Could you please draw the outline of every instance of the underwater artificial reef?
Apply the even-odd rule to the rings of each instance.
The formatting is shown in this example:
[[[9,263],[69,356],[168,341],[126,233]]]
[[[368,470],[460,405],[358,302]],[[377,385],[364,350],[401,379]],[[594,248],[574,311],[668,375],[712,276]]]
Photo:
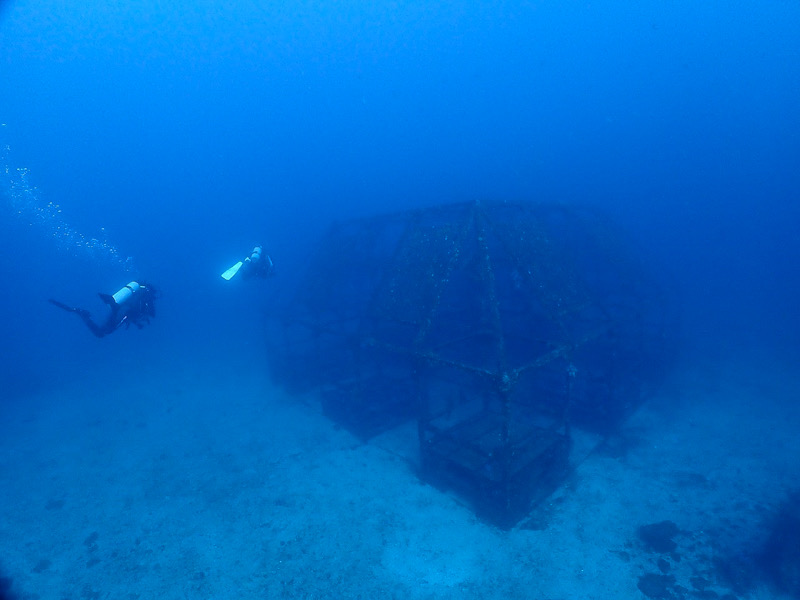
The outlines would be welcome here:
[[[463,497],[481,517],[501,527],[513,526],[567,476],[574,427],[604,435],[611,434],[654,389],[668,369],[672,353],[673,307],[637,248],[611,220],[596,210],[551,204],[474,202],[446,205],[336,223],[323,236],[290,300],[273,316],[267,333],[271,373],[276,381],[292,391],[317,391],[326,414],[365,440],[405,423],[415,422],[419,446],[419,477]]]

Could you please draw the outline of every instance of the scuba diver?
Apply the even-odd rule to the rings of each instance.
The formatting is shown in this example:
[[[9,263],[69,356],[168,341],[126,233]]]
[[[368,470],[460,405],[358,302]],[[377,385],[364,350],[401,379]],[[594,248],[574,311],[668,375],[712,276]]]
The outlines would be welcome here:
[[[154,301],[156,297],[156,291],[151,285],[132,281],[113,295],[99,293],[100,298],[110,307],[111,311],[106,320],[101,325],[93,321],[88,310],[71,307],[53,299],[49,299],[49,302],[66,311],[75,313],[80,317],[94,335],[101,338],[117,330],[124,324],[127,329],[132,323],[140,329],[150,322],[150,318],[155,317]]]
[[[238,262],[221,274],[225,280],[229,280],[240,271],[243,279],[248,279],[255,277],[266,278],[274,273],[274,265],[269,255],[263,254],[263,247],[259,243],[252,251],[249,256],[242,261]]]

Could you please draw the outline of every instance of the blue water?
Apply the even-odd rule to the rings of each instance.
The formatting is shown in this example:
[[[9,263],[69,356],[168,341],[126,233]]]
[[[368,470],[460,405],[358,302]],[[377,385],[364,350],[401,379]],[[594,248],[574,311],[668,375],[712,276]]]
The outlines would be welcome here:
[[[663,269],[682,303],[682,345],[693,351],[796,358],[800,327],[800,235],[800,3],[796,1],[492,2],[220,2],[136,0],[128,3],[14,0],[0,4],[0,169],[0,271],[3,275],[0,383],[2,402],[9,403],[129,364],[135,370],[168,347],[190,355],[226,351],[232,361],[259,346],[259,330],[250,326],[295,279],[322,230],[335,220],[464,200],[552,201],[603,206],[641,244],[654,269]],[[98,341],[77,320],[46,303],[50,297],[103,314],[97,292],[112,293],[136,277],[151,281],[162,291],[157,318],[144,330],[127,329]],[[253,286],[225,284],[218,275],[257,243],[263,243],[277,265],[276,277]]]

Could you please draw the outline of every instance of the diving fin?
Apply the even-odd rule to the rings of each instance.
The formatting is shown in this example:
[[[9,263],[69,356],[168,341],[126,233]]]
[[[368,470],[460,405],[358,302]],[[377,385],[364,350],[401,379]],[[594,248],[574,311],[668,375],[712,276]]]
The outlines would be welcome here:
[[[48,301],[52,304],[61,309],[70,312],[77,312],[78,309],[71,307],[53,299],[49,299]]]
[[[230,280],[238,271],[242,267],[243,263],[241,260],[221,274],[222,278],[226,280]]]
[[[47,300],[52,304],[59,308],[68,312],[72,312],[78,314],[81,318],[85,320],[90,319],[90,314],[88,310],[72,307],[69,306],[53,299]]]

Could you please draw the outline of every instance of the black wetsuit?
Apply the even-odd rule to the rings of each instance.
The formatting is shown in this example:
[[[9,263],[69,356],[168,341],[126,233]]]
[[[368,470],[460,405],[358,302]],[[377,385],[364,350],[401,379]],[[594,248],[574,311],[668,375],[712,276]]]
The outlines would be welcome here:
[[[254,252],[244,260],[241,270],[242,278],[249,279],[254,277],[265,278],[273,274],[273,264],[271,258],[263,253],[260,246],[257,246],[259,253]]]
[[[75,313],[80,317],[94,335],[101,338],[115,331],[123,325],[127,327],[133,324],[140,328],[147,324],[155,314],[154,302],[156,295],[155,291],[150,285],[141,284],[139,288],[124,302],[120,306],[115,302],[112,296],[104,294],[98,294],[109,306],[111,311],[106,320],[100,324],[93,321],[88,310],[71,307],[50,298],[49,302],[66,311]]]

